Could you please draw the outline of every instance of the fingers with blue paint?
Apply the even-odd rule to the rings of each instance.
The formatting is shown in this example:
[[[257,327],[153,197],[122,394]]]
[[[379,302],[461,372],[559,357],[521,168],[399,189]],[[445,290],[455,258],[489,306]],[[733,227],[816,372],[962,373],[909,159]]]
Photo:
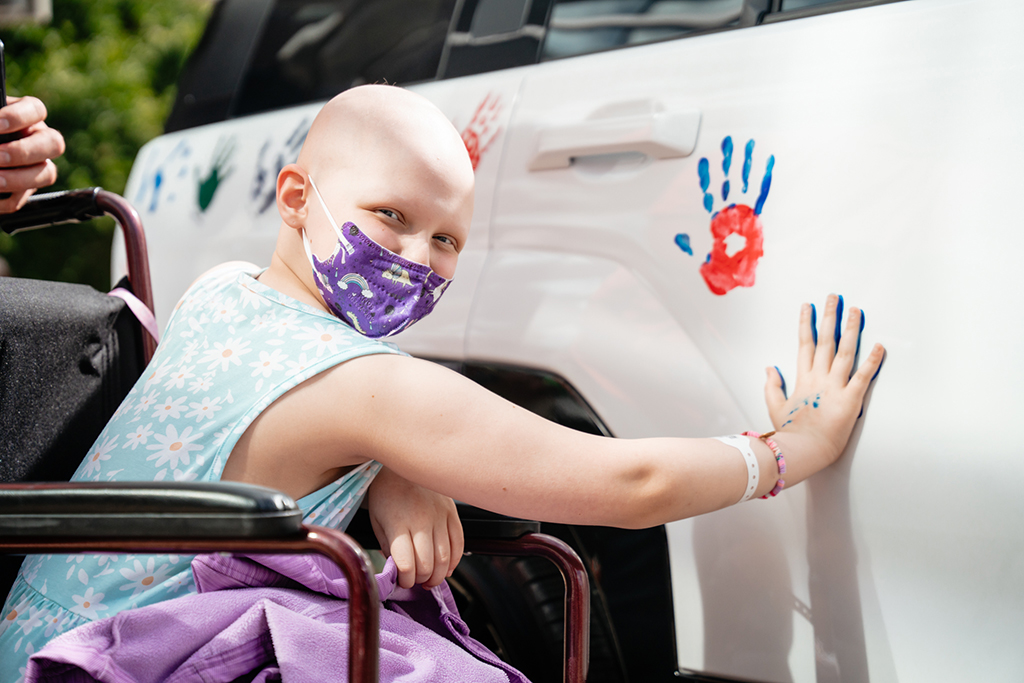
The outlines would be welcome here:
[[[879,362],[878,368],[875,371],[871,378],[871,381],[874,381],[877,377],[887,357],[887,352],[883,350],[882,358]]]
[[[755,141],[751,138],[746,144],[745,148],[743,168],[742,167],[743,193],[748,192],[749,179],[752,163],[752,156],[755,145]]]
[[[861,308],[860,315],[860,321],[856,348],[854,356],[854,360],[850,375],[851,377],[856,368],[858,367],[862,336],[865,325],[866,318],[863,310]]]
[[[834,334],[834,344],[838,347],[841,337],[842,332],[841,327],[842,318],[844,310],[844,299],[842,295],[839,295],[836,310],[836,316]]]
[[[778,376],[780,384],[780,387],[784,397],[788,399],[788,393],[786,384],[785,379],[778,366],[773,366]]]
[[[710,180],[709,163],[707,158],[700,158],[698,165],[698,172],[701,190],[704,192],[703,201],[704,208],[711,214],[713,207],[713,197],[708,191],[710,184]]]
[[[826,300],[821,325],[821,335],[817,337],[817,342],[815,346],[813,363],[815,367],[827,370],[831,367],[836,356],[838,344],[834,333],[841,307],[840,297],[831,293]],[[855,341],[851,332],[850,343]]]
[[[813,335],[813,341],[816,346],[818,341],[816,308],[813,302],[810,306],[810,321],[811,331]]]
[[[730,184],[728,177],[731,165],[733,150],[733,144],[731,136],[727,136],[723,139],[721,147],[723,155],[722,167],[725,178],[722,187],[722,200],[727,202],[730,189]]]
[[[772,176],[775,160],[772,154],[767,161],[765,174],[762,181],[760,193],[755,205],[754,209],[755,215],[760,215],[769,192],[771,184]]]

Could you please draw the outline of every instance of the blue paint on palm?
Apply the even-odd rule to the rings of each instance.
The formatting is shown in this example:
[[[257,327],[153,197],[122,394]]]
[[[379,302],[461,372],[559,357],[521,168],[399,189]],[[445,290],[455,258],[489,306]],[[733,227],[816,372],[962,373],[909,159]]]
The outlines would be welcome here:
[[[754,212],[758,216],[761,212],[769,192],[774,164],[774,155],[771,155],[768,160],[764,177],[762,181],[760,194],[755,205]]]
[[[698,164],[698,172],[700,180],[700,187],[704,193],[703,204],[706,210],[710,213],[713,207],[713,197],[707,191],[710,186],[710,180],[709,163],[707,158],[701,158]]]
[[[688,234],[681,233],[675,236],[675,242],[680,249],[686,253],[692,256],[693,253]]]
[[[752,163],[752,156],[755,145],[755,141],[752,139],[746,143],[742,173],[743,185],[743,193],[748,192],[749,179]]]

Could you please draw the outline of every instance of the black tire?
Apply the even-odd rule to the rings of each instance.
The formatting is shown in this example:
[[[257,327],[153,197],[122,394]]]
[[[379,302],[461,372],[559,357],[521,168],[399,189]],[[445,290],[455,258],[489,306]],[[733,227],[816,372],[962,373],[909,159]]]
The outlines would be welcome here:
[[[557,568],[550,562],[541,558],[523,557],[516,558],[469,556],[463,559],[455,573],[449,580],[459,609],[473,636],[536,683],[558,683],[562,680],[564,620],[564,582]],[[591,683],[623,683],[627,682],[602,596],[592,580],[591,609],[590,673],[587,680]]]

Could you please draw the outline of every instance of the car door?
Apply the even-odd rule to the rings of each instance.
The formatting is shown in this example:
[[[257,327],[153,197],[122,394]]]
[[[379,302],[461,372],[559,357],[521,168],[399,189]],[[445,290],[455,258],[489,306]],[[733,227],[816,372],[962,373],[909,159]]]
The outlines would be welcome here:
[[[531,69],[523,81],[506,140],[490,228],[491,249],[476,291],[465,355],[543,369],[568,379],[617,437],[702,436],[770,428],[762,397],[766,366],[777,365],[793,387],[797,306],[836,291],[867,311],[867,341],[885,341],[891,355],[843,460],[808,482],[781,495],[668,526],[678,667],[683,671],[758,681],[934,680],[988,676],[1009,681],[1023,671],[1016,647],[1024,633],[1019,555],[1024,542],[1020,503],[994,471],[1016,480],[1022,465],[1001,433],[1024,401],[1018,377],[1021,328],[1003,309],[1024,282],[1015,261],[1024,237],[1004,221],[1003,201],[1020,181],[1022,90],[1007,86],[1020,81],[1024,49],[1012,34],[1022,15],[1015,3],[938,1],[883,4],[812,16],[812,3],[779,3],[761,25],[635,46],[692,3],[568,3],[552,12],[544,48],[551,59]],[[705,4],[738,23],[743,7],[722,2]],[[999,354],[992,363],[970,350],[984,348]],[[596,46],[619,48],[576,57]]]

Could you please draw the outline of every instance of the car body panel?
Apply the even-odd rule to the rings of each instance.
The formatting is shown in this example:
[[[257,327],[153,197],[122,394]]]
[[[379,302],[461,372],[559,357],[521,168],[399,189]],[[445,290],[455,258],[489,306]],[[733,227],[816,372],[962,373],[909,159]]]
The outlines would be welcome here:
[[[463,132],[477,125],[477,197],[472,232],[455,281],[433,315],[394,339],[406,351],[427,357],[496,362],[553,372],[569,381],[617,437],[703,436],[769,428],[762,392],[766,366],[778,365],[792,390],[795,380],[795,337],[798,306],[836,291],[867,312],[865,343],[885,342],[889,356],[842,461],[778,497],[667,525],[679,669],[758,681],[850,681],[1021,680],[1024,670],[1024,505],[1016,490],[1024,472],[1013,427],[1024,402],[1024,328],[1012,302],[1024,288],[1024,233],[1013,202],[1024,182],[1024,43],[1017,35],[1024,7],[1008,0],[910,0],[611,51],[412,87],[434,101]],[[267,200],[278,156],[290,162],[293,134],[318,111],[318,103],[163,135],[140,151],[126,190],[148,226],[158,320],[163,324],[187,284],[216,262],[240,258],[266,264],[280,222]],[[549,133],[610,118],[634,118],[621,139],[658,135],[642,127],[663,112],[699,122],[693,134],[678,132],[663,159],[625,147],[560,168],[531,171]],[[759,213],[764,243],[753,284],[715,295],[701,273],[716,213],[733,203],[757,207],[768,158],[774,157],[771,184]],[[733,143],[730,199],[722,201],[723,141]],[[741,191],[746,141],[755,140],[747,191]],[[708,159],[708,191],[701,188],[700,159]]]

